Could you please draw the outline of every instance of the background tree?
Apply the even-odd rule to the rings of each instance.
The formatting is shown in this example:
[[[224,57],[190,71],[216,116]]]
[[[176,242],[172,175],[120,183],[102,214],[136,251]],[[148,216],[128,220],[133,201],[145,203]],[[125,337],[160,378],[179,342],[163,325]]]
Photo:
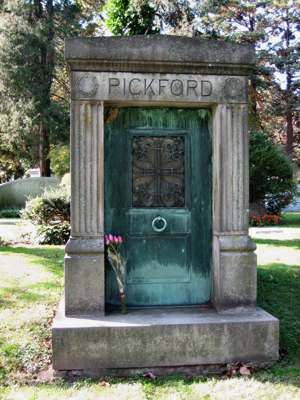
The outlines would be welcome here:
[[[251,43],[255,46],[256,54],[256,64],[250,78],[250,85],[249,92],[250,104],[249,126],[254,129],[262,129],[259,109],[260,103],[264,101],[265,93],[264,93],[268,86],[268,79],[272,71],[269,64],[265,62],[268,58],[268,50],[265,45],[268,39],[266,35],[267,17],[270,0],[257,1],[249,0],[205,0],[197,5],[197,11],[199,18],[196,24],[196,33],[209,37],[234,41],[239,43],[244,42]]]
[[[283,207],[290,203],[295,193],[295,184],[293,178],[293,167],[288,157],[279,145],[273,143],[269,136],[266,133],[253,131],[250,136],[250,156],[249,160],[250,170],[250,204],[254,205],[262,205],[265,201],[272,202],[273,213],[280,212]]]
[[[271,55],[270,62],[274,67],[277,76],[276,83],[278,93],[275,97],[272,103],[275,108],[275,113],[280,116],[284,116],[285,122],[286,152],[292,159],[294,147],[300,145],[299,128],[297,122],[299,119],[299,109],[296,111],[300,104],[300,3],[296,1],[291,1],[273,0],[270,7],[268,15],[268,32],[269,40],[268,45]]]
[[[198,13],[199,17],[197,27],[198,33],[211,37],[222,38],[239,42],[249,42],[255,45],[257,60],[255,70],[251,77],[250,96],[250,127],[257,129],[266,129],[269,135],[277,141],[281,139],[285,142],[287,154],[292,158],[295,146],[299,140],[299,81],[300,5],[299,0],[265,0],[261,1],[245,0],[206,0],[198,4]]]
[[[27,159],[32,166],[38,161],[42,176],[50,176],[50,164],[49,153],[51,136],[67,138],[68,115],[66,98],[53,92],[54,82],[59,75],[58,53],[62,52],[62,42],[64,38],[79,31],[80,8],[74,2],[67,0],[56,2],[52,0],[37,0],[26,2],[19,0],[7,0],[3,3],[0,15],[0,67],[1,97],[6,101],[1,103],[0,112],[1,140],[0,146],[12,151],[21,144],[21,148],[25,153],[29,149],[30,155]],[[18,138],[15,143],[8,139],[12,137]]]
[[[104,10],[107,14],[106,25],[112,34],[117,35],[153,34],[159,31],[154,25],[155,9],[148,0],[133,1],[131,0],[108,0]]]
[[[147,0],[107,0],[102,19],[104,24],[112,34],[117,35],[152,34],[159,33],[163,34],[192,35],[192,22],[195,16],[189,0],[155,0],[151,1]]]

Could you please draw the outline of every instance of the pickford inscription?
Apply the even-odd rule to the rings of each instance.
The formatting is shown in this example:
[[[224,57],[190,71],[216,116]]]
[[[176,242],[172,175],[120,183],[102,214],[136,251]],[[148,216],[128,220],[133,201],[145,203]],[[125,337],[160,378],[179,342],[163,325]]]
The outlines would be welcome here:
[[[198,97],[202,96],[206,97],[212,95],[212,83],[207,80],[202,80],[199,82],[194,79],[183,80],[179,79],[158,79],[136,78],[128,79],[124,78],[121,80],[118,78],[109,78],[109,94],[127,94],[140,96],[141,95],[161,96],[165,94],[171,96],[184,96],[182,95]]]
[[[75,71],[73,74],[74,83],[72,93],[73,99],[91,99],[107,101],[135,101],[194,102],[207,103],[230,102],[244,102],[246,94],[246,78],[242,77],[238,78],[234,78],[235,83],[235,87],[241,87],[240,91],[234,90],[230,90],[228,76],[204,75],[182,74],[136,73],[120,72],[116,73],[102,72],[79,72]]]

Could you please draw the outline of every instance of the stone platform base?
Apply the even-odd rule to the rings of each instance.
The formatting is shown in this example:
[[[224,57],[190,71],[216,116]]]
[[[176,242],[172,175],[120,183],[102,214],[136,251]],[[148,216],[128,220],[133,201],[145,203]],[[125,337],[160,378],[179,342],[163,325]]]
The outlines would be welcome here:
[[[135,371],[152,368],[174,370],[178,367],[207,366],[225,364],[239,361],[244,362],[251,362],[257,365],[263,365],[276,361],[278,357],[279,321],[261,309],[250,313],[228,314],[219,314],[211,309],[204,309],[197,307],[185,308],[149,309],[131,310],[127,315],[122,315],[113,313],[105,316],[88,316],[64,317],[64,304],[61,304],[53,324],[52,332],[53,338],[53,365],[55,370],[62,370],[119,371],[118,375],[129,375],[125,369]]]

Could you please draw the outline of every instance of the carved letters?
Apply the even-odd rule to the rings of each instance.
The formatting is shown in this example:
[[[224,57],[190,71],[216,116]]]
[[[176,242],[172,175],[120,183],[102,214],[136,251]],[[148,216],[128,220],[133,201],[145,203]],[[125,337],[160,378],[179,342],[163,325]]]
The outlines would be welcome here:
[[[73,73],[73,78],[76,83],[73,87],[72,95],[74,99],[91,99],[103,101],[154,101],[183,102],[226,103],[245,102],[247,91],[247,83],[246,78],[242,77],[238,78],[225,76],[186,74],[135,73],[119,72],[115,73],[107,72],[93,72],[86,73],[77,71]]]
[[[186,96],[192,95],[197,97],[201,96],[203,97],[212,95],[212,83],[207,80],[203,80],[199,81],[192,79],[183,80],[179,79],[157,79],[137,78],[127,79],[125,78],[121,79],[113,77],[108,77],[108,88],[109,94],[121,94],[126,95],[127,93],[138,96],[143,95],[159,96],[164,95],[170,95],[178,97],[185,95]]]

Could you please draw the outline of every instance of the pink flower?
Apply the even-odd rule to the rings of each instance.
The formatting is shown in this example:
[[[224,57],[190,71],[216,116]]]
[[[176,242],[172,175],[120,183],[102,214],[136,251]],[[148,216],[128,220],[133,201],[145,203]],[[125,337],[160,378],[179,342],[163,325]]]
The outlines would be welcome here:
[[[114,242],[114,238],[112,234],[110,234],[109,233],[108,238],[110,242]]]
[[[114,243],[117,244],[118,244],[118,236],[113,236],[114,240]]]
[[[120,244],[124,243],[123,242],[122,236],[118,236],[119,245]]]

